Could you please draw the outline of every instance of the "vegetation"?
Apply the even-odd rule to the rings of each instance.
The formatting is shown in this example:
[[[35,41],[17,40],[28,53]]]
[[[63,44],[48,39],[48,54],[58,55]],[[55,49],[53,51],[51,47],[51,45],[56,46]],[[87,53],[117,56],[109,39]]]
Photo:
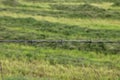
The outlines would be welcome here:
[[[17,6],[21,4],[18,2],[19,1],[14,0],[4,0],[1,2],[5,5],[12,6]]]
[[[48,40],[102,40],[109,41],[107,40],[116,41],[120,41],[120,21],[119,0],[62,0],[0,0],[0,40],[39,40],[43,39]],[[1,76],[0,78],[4,80],[88,80],[86,79],[93,80],[120,80],[120,43],[68,43],[61,42],[59,43],[47,43],[42,43],[0,43],[0,60],[1,68],[0,72]]]
[[[116,2],[112,5],[115,6],[120,6],[120,1]]]

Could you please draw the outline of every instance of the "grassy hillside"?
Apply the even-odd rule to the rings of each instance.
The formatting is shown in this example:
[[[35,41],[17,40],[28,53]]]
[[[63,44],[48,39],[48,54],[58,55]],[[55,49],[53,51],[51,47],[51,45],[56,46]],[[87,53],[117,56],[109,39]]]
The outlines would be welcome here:
[[[120,1],[118,0],[61,0],[0,0],[0,40],[44,40],[42,39],[49,40],[101,40],[120,41],[120,5],[119,7]],[[88,80],[86,79],[93,80],[120,80],[120,43],[62,43],[6,43],[0,43],[0,61],[2,68],[0,72],[1,76],[0,78],[6,80]]]

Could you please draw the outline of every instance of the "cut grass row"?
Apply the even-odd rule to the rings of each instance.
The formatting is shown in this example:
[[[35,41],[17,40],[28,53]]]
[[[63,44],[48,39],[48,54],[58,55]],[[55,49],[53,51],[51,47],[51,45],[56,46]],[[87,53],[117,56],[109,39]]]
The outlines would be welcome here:
[[[18,10],[14,8],[15,9],[3,9],[3,11],[6,11],[7,10],[19,13],[23,12],[27,14],[38,15],[46,16],[61,17],[75,18],[79,18],[77,17],[82,18],[105,18],[116,19],[120,19],[120,13],[117,11],[108,10],[100,8],[99,7],[87,4],[77,5],[71,5],[55,4],[49,4],[50,7],[48,8],[51,9],[52,11],[45,11],[43,10],[44,11],[34,10],[26,10],[24,9]],[[28,7],[26,6],[19,6],[22,7]],[[39,6],[38,6],[38,8],[43,8]],[[53,10],[56,10],[58,11],[54,11]],[[37,6],[36,7],[37,9]]]
[[[105,40],[109,39],[113,40],[116,39],[114,40],[119,40],[119,30],[106,30],[100,29],[102,30],[90,29],[86,27],[87,28],[85,28],[77,26],[72,26],[64,24],[57,23],[53,23],[46,21],[38,21],[32,18],[15,18],[4,16],[5,17],[1,17],[0,22],[1,27],[0,28],[2,30],[0,38],[3,39],[101,39]],[[52,34],[54,35],[49,35],[49,33]],[[45,33],[47,34],[42,34]],[[57,36],[60,35],[62,36]],[[14,34],[15,33],[17,34]]]
[[[87,27],[91,29],[110,29],[108,30],[112,29],[110,30],[116,30],[117,28],[117,31],[120,27],[119,24],[120,26],[119,20],[105,19],[88,19],[74,18],[70,19],[72,18],[60,18],[62,17],[58,18],[49,16],[33,15],[22,13],[16,13],[8,11],[1,11],[0,14],[0,16],[7,16],[15,18],[32,18],[39,21],[40,20],[41,21],[42,20],[55,23],[58,23],[72,25],[76,25],[82,27]]]

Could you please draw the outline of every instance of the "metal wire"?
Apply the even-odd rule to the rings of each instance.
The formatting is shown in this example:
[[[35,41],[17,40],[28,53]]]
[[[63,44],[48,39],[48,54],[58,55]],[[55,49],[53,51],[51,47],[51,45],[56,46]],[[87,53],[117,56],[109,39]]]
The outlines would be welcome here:
[[[10,42],[15,43],[13,42],[18,43],[26,42],[29,43],[39,43],[44,42],[49,43],[54,42],[52,43],[56,42],[55,43],[59,42],[57,43],[62,42],[72,42],[85,43],[120,43],[120,41],[116,41],[106,40],[0,40],[1,44],[3,42],[8,43],[12,43]]]

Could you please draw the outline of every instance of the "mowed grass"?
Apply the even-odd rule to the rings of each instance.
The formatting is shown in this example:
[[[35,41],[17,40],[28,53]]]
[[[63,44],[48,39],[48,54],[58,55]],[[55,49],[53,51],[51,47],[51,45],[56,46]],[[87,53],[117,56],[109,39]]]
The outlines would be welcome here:
[[[89,2],[85,0],[27,0],[9,0],[9,2],[6,0],[0,0],[0,40],[38,40],[40,39],[55,40],[105,40],[120,41],[120,20],[119,1],[109,0],[89,0]],[[119,43],[109,44],[101,43],[97,44],[69,43],[48,43],[50,44],[42,43],[38,43],[40,44],[34,43],[0,43],[0,59],[2,66],[2,75],[4,80],[88,80],[86,79],[93,80],[120,80],[120,47]]]

